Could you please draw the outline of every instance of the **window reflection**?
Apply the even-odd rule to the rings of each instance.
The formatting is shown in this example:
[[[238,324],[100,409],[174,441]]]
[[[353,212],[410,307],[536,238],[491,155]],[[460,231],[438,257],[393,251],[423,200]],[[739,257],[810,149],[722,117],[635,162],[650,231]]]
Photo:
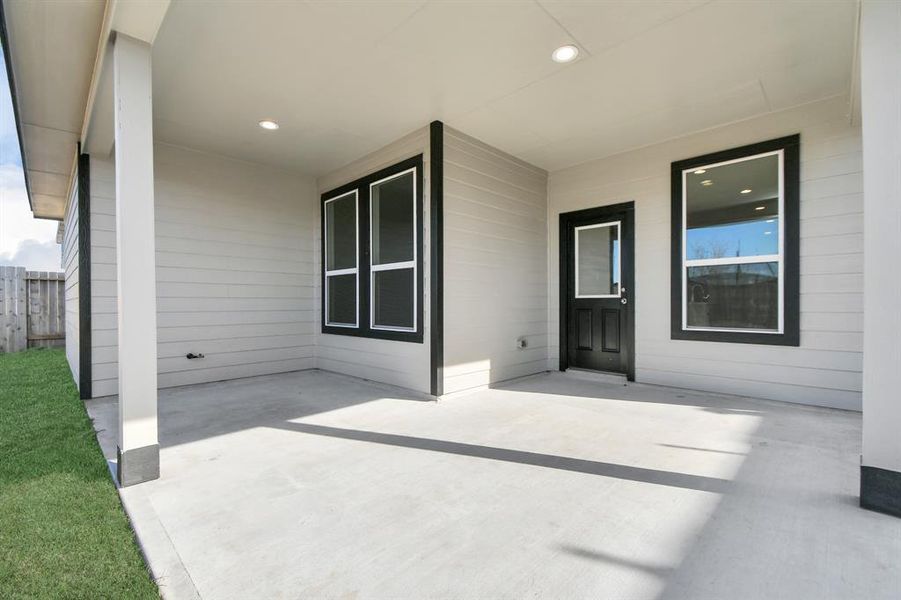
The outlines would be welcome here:
[[[356,231],[356,194],[352,193],[337,199],[328,201],[325,206],[326,214],[326,270],[337,270],[356,267],[357,260]]]
[[[687,230],[687,259],[702,259],[772,255],[778,254],[778,219],[772,218],[731,224],[715,225]]]
[[[691,267],[687,268],[687,323],[689,327],[776,330],[778,326],[778,262]]]
[[[686,260],[775,255],[779,253],[779,156],[773,154],[757,158],[686,172]]]
[[[575,232],[577,252],[576,297],[589,297],[618,296],[620,284],[620,255],[619,222],[578,227]]]
[[[780,153],[776,152],[741,160],[683,171],[685,224],[684,273],[684,326],[690,328],[778,331],[780,327],[780,285],[779,276],[781,256],[780,239]]]
[[[414,217],[415,199],[415,181],[413,172],[409,172],[381,183],[372,186],[370,194],[371,210],[372,260],[373,266],[414,260],[414,239],[415,221]]]

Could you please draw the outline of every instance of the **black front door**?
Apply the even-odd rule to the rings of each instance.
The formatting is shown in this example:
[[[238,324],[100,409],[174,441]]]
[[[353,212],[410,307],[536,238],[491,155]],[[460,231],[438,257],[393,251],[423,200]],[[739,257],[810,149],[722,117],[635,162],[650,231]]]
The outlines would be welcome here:
[[[634,211],[632,202],[560,215],[561,266],[561,370],[572,367],[626,374],[631,381],[634,377],[634,320],[633,316],[634,280]]]

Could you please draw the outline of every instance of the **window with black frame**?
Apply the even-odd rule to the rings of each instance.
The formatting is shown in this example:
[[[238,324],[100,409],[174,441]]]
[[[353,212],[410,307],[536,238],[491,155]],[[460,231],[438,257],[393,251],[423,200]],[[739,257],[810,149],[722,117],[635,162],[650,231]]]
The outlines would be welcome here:
[[[324,223],[325,268],[324,270],[325,322],[328,326],[357,328],[359,317],[359,311],[357,290],[359,286],[358,251],[358,219],[357,215],[358,195],[356,189],[345,194],[326,200],[323,205]]]
[[[322,199],[323,263],[323,309],[322,331],[327,333],[404,341],[422,342],[422,157],[418,156],[367,176],[323,195]]]
[[[798,136],[792,136],[673,163],[672,244],[672,338],[679,339],[788,345],[797,345],[799,340],[798,237]]]

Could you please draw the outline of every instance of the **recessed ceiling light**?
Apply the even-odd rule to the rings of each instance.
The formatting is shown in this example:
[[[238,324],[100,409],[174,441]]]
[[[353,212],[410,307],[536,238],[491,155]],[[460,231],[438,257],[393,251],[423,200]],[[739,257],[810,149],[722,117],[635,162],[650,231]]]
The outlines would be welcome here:
[[[700,182],[702,186],[709,186],[713,185],[713,181],[708,179]]]
[[[704,169],[698,169],[693,172],[693,173],[697,175],[700,175],[706,173],[706,170]]]
[[[279,129],[278,123],[273,120],[266,119],[259,121],[259,126],[264,129],[269,130],[275,130]]]
[[[756,209],[754,210],[758,211],[765,210],[766,207],[764,206],[758,206],[754,208]]]
[[[743,194],[747,194],[752,192],[752,189],[751,189],[747,188],[749,189],[744,189],[739,193]]]
[[[552,54],[552,59],[558,63],[567,63],[577,59],[580,50],[574,45],[564,45],[554,50]]]

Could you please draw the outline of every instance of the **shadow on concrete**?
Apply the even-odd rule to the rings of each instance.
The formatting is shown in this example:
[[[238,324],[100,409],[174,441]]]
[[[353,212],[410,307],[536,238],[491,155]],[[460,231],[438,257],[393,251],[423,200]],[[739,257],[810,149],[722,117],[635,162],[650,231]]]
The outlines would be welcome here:
[[[779,402],[703,392],[636,383],[625,385],[584,379],[557,372],[543,374],[491,385],[490,388],[519,392],[595,399],[694,407],[718,414],[757,415],[774,405],[785,405]],[[798,404],[797,408],[806,409]]]
[[[315,435],[457,455],[581,473],[638,482],[724,494],[732,483],[722,479],[674,472],[525,451],[441,440],[301,423],[288,422],[279,424],[273,427],[311,435]]]
[[[424,402],[422,398],[366,382],[319,372],[300,372],[164,390],[160,398],[160,435],[165,447],[263,426],[298,433],[570,472],[718,494],[717,505],[701,513],[686,513],[690,506],[659,505],[661,513],[687,522],[673,522],[672,539],[639,523],[631,523],[636,542],[619,556],[602,547],[567,545],[559,538],[549,541],[550,547],[580,562],[573,576],[609,565],[654,577],[662,586],[657,599],[718,598],[896,598],[901,585],[901,569],[895,557],[901,555],[901,520],[858,509],[856,495],[860,430],[860,415],[841,411],[638,384],[621,386],[576,380],[550,374],[492,386],[506,393],[477,399],[492,403],[509,402],[524,412],[545,401],[577,408],[579,418],[615,420],[637,412],[645,419],[663,419],[649,404],[684,406],[698,418],[697,410],[726,416],[722,419],[689,419],[689,431],[662,427],[659,436],[648,438],[647,459],[688,460],[669,464],[705,464],[703,471],[720,476],[713,477],[485,445],[299,422],[305,417],[380,400]],[[726,438],[710,426],[747,418],[754,420],[754,425]],[[636,500],[614,491],[588,505],[600,513],[610,503]],[[661,562],[660,542],[670,549]],[[640,498],[656,509],[652,495]],[[744,452],[717,449],[721,445]]]
[[[312,370],[307,370],[177,387],[160,390],[158,402],[159,440],[162,449],[250,429],[385,399],[416,402],[428,402],[428,398],[401,389],[341,375]],[[95,431],[107,457],[114,459],[118,426],[118,397],[110,396],[85,402],[94,424]]]
[[[728,451],[724,450],[683,445],[664,443],[659,443],[658,446],[678,449],[696,451],[730,455],[739,456],[747,456],[746,453]]]
[[[297,372],[162,390],[160,394],[160,447],[173,446],[256,427],[293,420],[384,399],[425,402],[424,398],[400,389],[334,374],[317,371]]]
[[[685,529],[679,550],[672,553],[671,567],[650,564],[645,557],[659,554],[659,548],[634,548],[638,552],[626,559],[589,547],[557,545],[558,549],[599,567],[612,566],[653,575],[662,585],[656,600],[685,600],[693,598],[727,598],[755,600],[759,598],[897,598],[901,583],[901,564],[894,557],[901,556],[901,520],[860,510],[857,496],[860,414],[848,411],[640,384],[617,385],[568,378],[562,374],[552,373],[545,377],[530,378],[495,387],[510,391],[555,395],[565,404],[566,397],[595,398],[599,402],[650,403],[688,407],[715,414],[756,419],[756,424],[743,436],[734,440],[748,446],[745,452],[721,450],[703,444],[683,445],[660,439],[655,445],[675,451],[722,455],[723,467],[731,472],[735,468],[729,461],[741,460],[734,473],[720,489],[723,493],[712,511],[698,524]]]
[[[673,572],[673,568],[664,566],[653,565],[633,560],[615,556],[610,554],[573,545],[563,544],[558,547],[563,552],[576,557],[586,559],[594,562],[619,566],[649,574],[659,579],[664,580]]]

